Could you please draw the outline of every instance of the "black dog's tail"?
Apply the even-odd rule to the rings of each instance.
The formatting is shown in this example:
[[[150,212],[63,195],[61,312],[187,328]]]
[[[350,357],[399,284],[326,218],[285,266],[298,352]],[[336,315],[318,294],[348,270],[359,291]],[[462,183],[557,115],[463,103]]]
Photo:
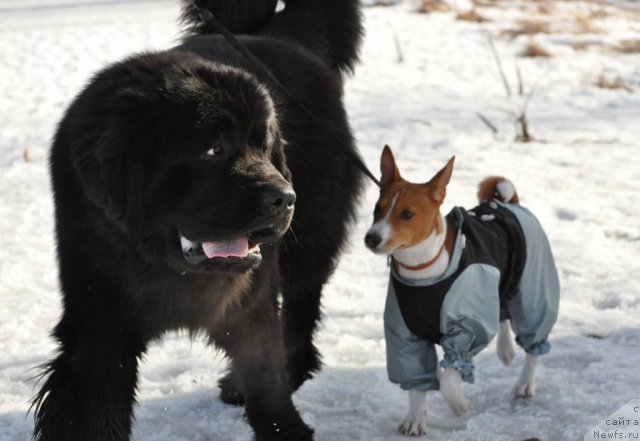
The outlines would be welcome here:
[[[277,0],[196,0],[198,6],[210,11],[222,25],[235,34],[258,34],[293,39],[321,58],[334,70],[344,72],[352,71],[357,60],[363,32],[359,0],[284,0],[285,8],[276,14]],[[183,0],[184,6],[182,20],[189,34],[201,35],[215,32],[210,26],[203,22],[189,0]]]

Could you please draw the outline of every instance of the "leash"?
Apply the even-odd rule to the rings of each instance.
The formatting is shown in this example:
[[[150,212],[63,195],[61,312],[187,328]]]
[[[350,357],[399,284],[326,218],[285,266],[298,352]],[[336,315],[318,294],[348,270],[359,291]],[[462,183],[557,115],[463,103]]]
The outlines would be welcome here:
[[[261,71],[292,101],[319,125],[331,136],[340,143],[341,139],[322,121],[284,87],[273,73],[256,56],[219,22],[209,10],[199,7],[194,0],[190,2],[196,10],[201,19],[206,23],[211,26],[219,33],[239,52],[243,55]],[[355,151],[347,150],[350,157],[358,168],[375,184],[380,188],[380,183],[378,180],[366,166]]]

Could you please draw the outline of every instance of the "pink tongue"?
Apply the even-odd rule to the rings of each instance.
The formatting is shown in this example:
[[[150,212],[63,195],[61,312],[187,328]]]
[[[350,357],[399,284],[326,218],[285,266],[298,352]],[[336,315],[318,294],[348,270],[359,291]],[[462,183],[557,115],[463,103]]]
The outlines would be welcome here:
[[[209,259],[216,257],[228,257],[232,256],[237,257],[246,257],[249,251],[248,240],[247,236],[240,238],[226,241],[212,242],[203,242],[202,247],[205,254]]]

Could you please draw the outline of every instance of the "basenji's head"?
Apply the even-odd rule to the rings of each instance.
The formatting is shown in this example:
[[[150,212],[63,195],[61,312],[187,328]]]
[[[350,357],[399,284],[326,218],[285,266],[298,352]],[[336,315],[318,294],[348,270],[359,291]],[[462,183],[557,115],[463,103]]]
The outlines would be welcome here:
[[[440,207],[446,195],[446,188],[451,176],[455,157],[451,157],[444,168],[439,171],[433,178],[426,183],[422,184],[411,183],[402,178],[396,164],[390,148],[385,145],[381,158],[381,177],[380,195],[374,210],[374,220],[365,237],[366,246],[377,254],[391,254],[395,251],[416,245],[430,237],[434,232],[438,234],[443,231],[442,219],[440,215]]]

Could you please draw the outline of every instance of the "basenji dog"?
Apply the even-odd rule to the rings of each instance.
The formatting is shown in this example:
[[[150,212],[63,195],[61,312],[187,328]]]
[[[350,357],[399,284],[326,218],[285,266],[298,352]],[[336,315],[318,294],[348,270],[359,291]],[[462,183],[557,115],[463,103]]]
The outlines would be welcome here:
[[[509,328],[516,334],[516,341],[526,352],[524,367],[512,393],[514,397],[531,397],[536,393],[535,372],[538,358],[550,350],[547,338],[557,318],[559,291],[558,277],[548,240],[537,219],[519,203],[519,197],[512,182],[494,175],[479,183],[478,198],[480,205],[469,211],[456,206],[447,216],[440,211],[453,170],[455,156],[426,184],[412,183],[402,178],[389,147],[385,146],[381,159],[381,191],[374,210],[374,220],[365,237],[366,246],[373,252],[390,256],[390,280],[384,317],[389,379],[409,392],[409,412],[398,428],[403,434],[416,436],[426,434],[426,391],[439,390],[454,413],[459,416],[467,414],[470,404],[461,387],[461,382],[474,382],[473,357],[497,335],[497,355],[505,365],[510,365],[516,354]],[[445,355],[439,364],[434,344],[440,345]]]

